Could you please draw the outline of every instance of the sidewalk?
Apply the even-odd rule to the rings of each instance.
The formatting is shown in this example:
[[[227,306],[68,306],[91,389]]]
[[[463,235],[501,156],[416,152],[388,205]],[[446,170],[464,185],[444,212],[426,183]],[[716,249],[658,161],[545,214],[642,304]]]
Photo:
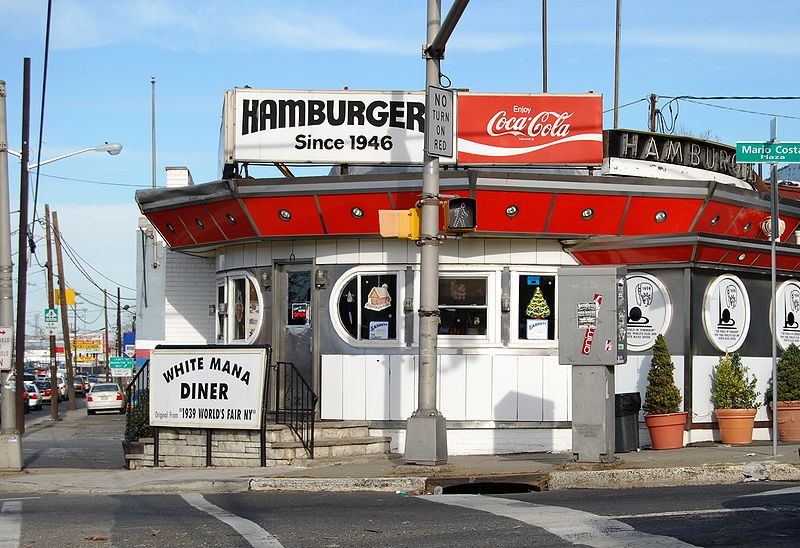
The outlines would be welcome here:
[[[0,473],[0,493],[89,493],[118,494],[123,493],[234,492],[279,490],[310,491],[385,491],[411,494],[431,492],[438,486],[446,489],[456,485],[487,483],[525,484],[535,489],[602,488],[624,488],[733,483],[764,480],[785,481],[800,481],[800,444],[779,444],[779,455],[772,456],[772,442],[757,442],[748,446],[711,445],[659,451],[649,450],[618,454],[615,463],[603,464],[573,462],[571,454],[538,453],[507,455],[450,456],[446,465],[434,466],[404,465],[401,454],[345,459],[317,459],[290,466],[235,468],[159,468],[94,470],[53,468]]]

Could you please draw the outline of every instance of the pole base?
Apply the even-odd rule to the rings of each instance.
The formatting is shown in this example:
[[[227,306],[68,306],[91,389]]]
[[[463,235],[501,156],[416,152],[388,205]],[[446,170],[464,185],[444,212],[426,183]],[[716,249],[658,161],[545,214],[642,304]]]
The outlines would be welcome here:
[[[412,416],[407,421],[404,458],[405,464],[432,465],[447,464],[447,435],[445,418],[437,413],[436,415],[422,416]]]
[[[18,434],[0,434],[0,471],[22,471],[22,444],[21,442],[22,436]]]

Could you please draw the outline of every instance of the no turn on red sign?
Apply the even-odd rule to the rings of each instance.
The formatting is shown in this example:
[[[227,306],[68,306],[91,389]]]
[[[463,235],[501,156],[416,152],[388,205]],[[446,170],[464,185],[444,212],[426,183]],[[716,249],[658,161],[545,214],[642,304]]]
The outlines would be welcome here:
[[[13,327],[0,327],[0,371],[8,371],[12,369],[12,364],[13,334]]]

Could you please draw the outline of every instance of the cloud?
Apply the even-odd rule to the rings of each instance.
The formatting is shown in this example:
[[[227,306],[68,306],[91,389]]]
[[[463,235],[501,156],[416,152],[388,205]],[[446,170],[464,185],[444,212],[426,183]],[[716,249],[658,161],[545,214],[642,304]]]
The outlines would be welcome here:
[[[371,25],[367,31],[355,28],[345,20],[336,2],[300,8],[282,3],[267,3],[251,0],[232,3],[197,0],[127,0],[123,2],[109,2],[105,0],[61,0],[53,6],[51,46],[57,50],[74,50],[129,44],[152,45],[170,51],[191,51],[203,53],[215,51],[261,51],[279,49],[314,51],[349,51],[417,54],[416,41],[406,36],[396,38],[380,34],[377,26]],[[7,8],[6,20],[24,21],[28,29],[38,24],[44,29],[46,13],[42,6],[32,2],[18,2],[21,6],[7,0],[0,0],[0,8]],[[0,30],[12,32],[18,37],[24,37],[22,28],[0,24]]]

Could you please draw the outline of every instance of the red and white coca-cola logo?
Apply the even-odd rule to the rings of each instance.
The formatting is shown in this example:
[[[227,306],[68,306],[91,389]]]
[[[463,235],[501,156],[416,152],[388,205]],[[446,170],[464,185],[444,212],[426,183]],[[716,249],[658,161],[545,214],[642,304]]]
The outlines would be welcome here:
[[[487,134],[491,136],[511,135],[536,137],[540,136],[565,137],[569,134],[570,126],[566,121],[574,115],[570,112],[543,111],[531,116],[524,114],[530,112],[532,108],[514,106],[514,114],[518,112],[522,115],[508,115],[506,110],[499,111],[490,118],[486,128]]]
[[[600,165],[602,161],[602,97],[594,94],[574,95],[507,95],[472,93],[459,93],[457,107],[457,159],[460,164],[515,164]]]

